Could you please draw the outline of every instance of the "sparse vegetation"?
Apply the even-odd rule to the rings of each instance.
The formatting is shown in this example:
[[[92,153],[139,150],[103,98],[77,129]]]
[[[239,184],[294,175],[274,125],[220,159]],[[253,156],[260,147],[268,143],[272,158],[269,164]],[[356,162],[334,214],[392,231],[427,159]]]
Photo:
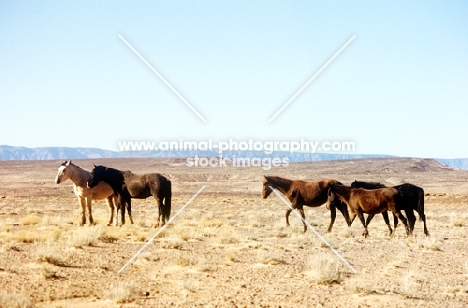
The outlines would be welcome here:
[[[48,263],[40,263],[38,264],[31,264],[30,266],[33,270],[44,278],[46,279],[50,279],[61,278],[58,274],[58,268]]]
[[[161,239],[160,243],[160,247],[166,249],[181,249],[183,246],[183,241],[178,238],[168,238],[166,239]]]
[[[194,263],[192,259],[184,257],[179,257],[175,259],[175,265],[181,266],[184,267],[190,266],[195,264]]]
[[[18,242],[21,243],[29,243],[40,242],[45,240],[43,236],[39,233],[37,231],[23,230],[19,230],[19,231],[15,233],[13,238]]]
[[[40,223],[41,221],[41,217],[34,215],[27,215],[21,219],[21,224],[26,225],[36,225]]]
[[[328,255],[316,255],[310,257],[309,262],[310,271],[308,273],[308,278],[312,281],[319,284],[326,284],[339,283],[343,280],[342,274],[340,270],[341,263],[334,258],[334,256]]]
[[[441,251],[440,245],[440,241],[435,237],[425,237],[423,238],[418,238],[417,241],[419,245],[419,247],[429,250],[436,251]]]
[[[38,252],[37,253],[36,261],[39,262],[44,262],[57,266],[66,266],[65,259],[63,255],[55,251],[51,250],[42,250]]]
[[[208,227],[220,227],[223,225],[223,221],[219,219],[215,218],[212,218],[212,219],[204,217],[201,221],[201,225]]]
[[[415,177],[412,173],[396,174],[385,183],[399,183],[404,180],[419,183],[431,194],[426,200],[426,213],[430,238],[423,235],[421,222],[417,221],[414,236],[407,238],[401,225],[390,239],[380,214],[375,217],[369,227],[370,237],[362,238],[362,227],[357,219],[349,229],[339,211],[331,234],[326,232],[331,217],[325,207],[306,208],[306,219],[358,270],[353,275],[310,230],[304,233],[302,224],[295,214],[290,216],[290,227],[286,226],[284,216],[286,207],[275,195],[265,200],[260,197],[261,170],[182,169],[143,159],[145,166],[137,159],[133,166],[169,173],[174,184],[173,213],[193,195],[202,172],[211,179],[210,190],[201,194],[120,274],[115,274],[159,228],[151,227],[158,218],[154,200],[132,200],[134,225],[107,226],[108,214],[104,201],[93,202],[94,225],[78,226],[81,215],[70,186],[57,186],[52,182],[44,185],[44,194],[37,198],[23,198],[37,178],[31,177],[28,187],[6,188],[8,197],[18,191],[18,196],[0,199],[3,222],[0,226],[0,277],[4,294],[18,294],[11,305],[4,303],[11,301],[0,294],[0,307],[105,307],[220,306],[234,302],[238,306],[270,306],[301,307],[313,302],[325,306],[388,306],[409,307],[423,304],[429,307],[463,307],[468,297],[466,282],[468,266],[463,254],[467,249],[466,232],[468,193],[462,192],[454,198],[452,192],[441,197],[430,190],[442,191],[446,182],[456,191],[453,170],[447,179],[444,172],[437,173],[437,182],[421,172]],[[347,167],[360,165],[347,163],[331,168],[331,161],[313,165],[292,163],[291,167],[283,170],[286,177],[300,175],[303,179],[338,177],[346,184],[354,180],[355,173],[346,174]],[[41,217],[40,222],[23,223],[23,216]],[[372,165],[381,162],[369,160],[364,167],[374,173]],[[236,173],[239,179],[226,181],[227,173]],[[1,181],[11,181],[7,174]],[[376,180],[387,180],[376,174]],[[457,173],[457,181],[465,180]],[[43,162],[30,162],[42,166]],[[50,172],[49,163],[45,173]],[[5,187],[15,186],[13,182]]]
[[[0,292],[0,307],[5,308],[32,308],[33,306],[29,297],[23,294],[10,293],[6,293],[2,292],[1,294]]]
[[[116,302],[120,304],[125,303],[129,303],[134,301],[138,298],[143,295],[143,291],[141,291],[137,283],[133,281],[125,282],[118,282],[113,285],[112,284],[105,294],[105,297]]]
[[[93,246],[97,245],[104,232],[103,226],[97,225],[95,226],[90,226],[79,229],[81,230],[72,231],[71,235],[68,241],[70,245],[74,247]]]
[[[258,253],[258,259],[261,264],[270,265],[275,265],[286,264],[286,261],[282,259],[280,255],[274,251],[270,251],[260,250]]]

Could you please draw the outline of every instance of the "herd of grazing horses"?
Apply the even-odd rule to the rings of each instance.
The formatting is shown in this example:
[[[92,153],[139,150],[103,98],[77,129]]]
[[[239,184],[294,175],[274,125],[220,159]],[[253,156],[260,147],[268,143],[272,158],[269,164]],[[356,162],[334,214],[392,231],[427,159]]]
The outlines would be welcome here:
[[[423,224],[425,236],[429,235],[426,225],[424,210],[424,193],[423,189],[415,185],[407,183],[391,187],[387,187],[380,183],[355,181],[349,186],[345,186],[341,182],[332,179],[313,182],[286,179],[276,176],[264,176],[262,196],[265,200],[271,193],[273,189],[277,189],[289,199],[292,208],[288,208],[285,213],[286,223],[289,227],[289,216],[293,209],[298,210],[303,219],[304,233],[307,229],[303,206],[318,207],[325,204],[331,213],[331,221],[327,232],[331,232],[336,216],[336,208],[340,211],[344,217],[349,227],[357,215],[364,227],[363,237],[368,237],[367,227],[375,214],[382,214],[383,218],[389,229],[389,236],[393,235],[400,219],[405,226],[407,235],[412,235],[416,218],[413,211],[417,212]],[[75,165],[70,161],[66,161],[60,165],[55,181],[58,185],[69,178],[73,182],[74,190],[82,210],[81,225],[86,223],[86,209],[89,217],[89,223],[93,225],[92,206],[92,200],[100,200],[105,199],[110,213],[108,225],[113,223],[115,213],[121,212],[121,223],[125,224],[125,210],[127,211],[130,221],[133,225],[131,213],[131,198],[145,199],[153,195],[158,205],[159,214],[158,223],[154,226],[162,226],[170,219],[172,190],[171,181],[159,173],[152,173],[141,175],[102,166],[95,166],[91,172],[85,170]],[[390,225],[388,211],[392,211],[394,218],[394,229]],[[366,221],[363,214],[368,214]],[[406,213],[406,217],[402,214],[402,210]]]

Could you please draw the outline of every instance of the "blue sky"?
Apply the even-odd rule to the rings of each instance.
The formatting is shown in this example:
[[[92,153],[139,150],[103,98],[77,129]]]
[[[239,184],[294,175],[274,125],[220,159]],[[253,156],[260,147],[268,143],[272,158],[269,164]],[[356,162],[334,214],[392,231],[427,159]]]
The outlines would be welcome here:
[[[354,141],[357,147],[354,153],[446,158],[468,157],[468,120],[468,1],[393,1],[389,2],[345,1],[139,1],[88,1],[66,2],[0,1],[0,102],[2,109],[0,125],[0,144],[32,147],[51,146],[90,147],[118,150],[118,141],[226,140],[293,141],[304,139],[315,141]],[[119,38],[120,33],[208,122],[204,124]],[[357,36],[272,123],[268,121],[353,35]]]

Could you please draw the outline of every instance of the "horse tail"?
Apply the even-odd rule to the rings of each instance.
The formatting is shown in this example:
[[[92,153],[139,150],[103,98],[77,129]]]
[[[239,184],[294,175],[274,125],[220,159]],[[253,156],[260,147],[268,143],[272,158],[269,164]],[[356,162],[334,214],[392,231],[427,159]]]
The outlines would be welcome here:
[[[165,183],[165,189],[164,208],[163,213],[165,217],[167,220],[170,218],[171,208],[172,188],[171,181],[167,179],[167,180]]]
[[[422,221],[424,217],[425,219],[424,208],[424,191],[421,187],[419,190],[418,188],[418,202],[417,209],[419,216],[419,221]]]

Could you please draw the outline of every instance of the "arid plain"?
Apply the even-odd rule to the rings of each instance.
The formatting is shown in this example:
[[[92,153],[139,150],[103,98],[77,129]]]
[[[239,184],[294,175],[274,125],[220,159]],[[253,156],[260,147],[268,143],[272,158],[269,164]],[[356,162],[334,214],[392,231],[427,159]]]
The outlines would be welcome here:
[[[90,171],[93,163],[139,173],[160,172],[172,181],[172,216],[203,186],[207,186],[142,253],[118,275],[117,271],[159,230],[151,226],[157,221],[157,210],[154,198],[132,201],[134,225],[107,226],[108,210],[103,200],[93,203],[94,225],[79,226],[80,211],[70,180],[58,185],[53,180],[62,161],[0,161],[0,307],[277,307],[468,307],[468,171],[449,169],[431,159],[394,158],[298,163],[266,171],[261,168],[188,168],[185,159],[133,159],[75,160],[75,164]],[[401,224],[391,238],[380,214],[369,224],[369,238],[362,238],[363,227],[357,219],[349,229],[339,211],[332,233],[326,233],[331,215],[326,207],[306,208],[306,220],[358,271],[354,274],[312,231],[302,232],[302,222],[292,213],[290,227],[286,227],[284,215],[287,206],[274,194],[265,199],[261,198],[263,174],[310,181],[332,178],[349,185],[353,180],[378,181],[390,186],[409,182],[424,188],[427,225],[431,236],[424,236],[421,222],[416,222],[414,236],[407,237]]]

